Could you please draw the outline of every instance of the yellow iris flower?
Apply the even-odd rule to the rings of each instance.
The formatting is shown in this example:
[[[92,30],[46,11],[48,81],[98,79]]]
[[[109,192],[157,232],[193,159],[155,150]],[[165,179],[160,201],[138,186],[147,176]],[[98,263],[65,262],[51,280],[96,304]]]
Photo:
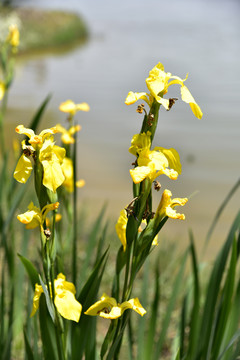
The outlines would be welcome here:
[[[161,221],[165,216],[167,216],[173,219],[177,219],[184,220],[186,215],[178,213],[174,209],[175,206],[183,206],[187,203],[188,199],[186,198],[177,198],[171,199],[172,194],[171,191],[166,189],[163,193],[162,196],[160,203],[156,212],[155,216],[160,218]]]
[[[137,93],[130,91],[127,96],[125,103],[128,105],[130,105],[141,99],[147,102],[151,108],[154,99],[159,103],[164,106],[165,109],[169,110],[171,106],[169,99],[164,99],[163,97],[168,91],[169,86],[176,84],[181,85],[181,96],[182,100],[190,105],[192,111],[197,118],[201,119],[203,114],[199,106],[193,97],[188,89],[184,84],[185,80],[186,81],[188,74],[184,80],[177,76],[172,76],[172,74],[164,71],[164,67],[160,62],[149,72],[149,76],[146,80],[146,84],[151,94],[145,92]]]
[[[32,229],[37,227],[38,225],[42,230],[42,226],[44,222],[49,211],[57,210],[59,206],[59,202],[54,203],[44,206],[42,210],[41,211],[38,207],[34,206],[33,202],[31,202],[28,206],[28,211],[24,213],[17,216],[17,218],[21,223],[25,224],[27,229]]]
[[[105,294],[104,293],[99,301],[98,301],[89,308],[85,313],[86,315],[97,316],[97,315],[104,318],[109,319],[116,319],[120,317],[126,309],[131,309],[135,311],[142,316],[146,313],[146,311],[142,306],[140,303],[138,298],[131,299],[122,303],[123,304],[118,304],[116,300],[114,298],[110,297]]]
[[[76,125],[69,128],[68,130],[63,127],[62,125],[58,124],[57,123],[56,128],[58,131],[58,132],[62,133],[61,139],[64,144],[72,144],[76,141],[75,140],[73,136],[75,133],[81,130],[81,126],[80,125]]]
[[[131,141],[131,147],[129,148],[129,152],[134,155],[137,156],[140,152],[142,149],[146,148],[150,149],[151,145],[151,132],[149,131],[146,133],[142,133],[134,135]]]
[[[39,135],[36,135],[32,129],[25,128],[23,125],[19,125],[16,129],[16,132],[20,134],[26,134],[29,138],[29,142],[32,146],[26,146],[25,141],[22,142],[22,147],[24,151],[18,162],[14,173],[14,177],[18,182],[22,183],[26,183],[31,173],[33,168],[30,158],[32,152],[33,154],[36,150],[39,151],[39,159],[43,167],[43,185],[55,193],[58,187],[64,182],[65,178],[62,170],[61,165],[65,156],[65,149],[54,144],[54,140],[52,135],[57,132],[56,126],[52,128],[43,130]]]
[[[139,183],[148,177],[152,182],[156,179],[159,175],[164,174],[173,180],[176,180],[179,174],[181,174],[181,165],[179,155],[175,149],[167,149],[160,147],[155,147],[152,151],[147,148],[143,149],[139,154],[137,161],[138,166],[133,169],[130,169],[130,174],[134,183],[136,184]]]
[[[61,272],[54,281],[54,290],[55,292],[54,303],[59,314],[66,319],[71,320],[77,322],[79,321],[82,309],[82,305],[77,301],[75,297],[76,291],[74,284],[65,280],[66,278]],[[41,294],[43,293],[43,289],[41,285],[35,284],[35,291],[33,299],[33,304],[32,311],[30,317],[34,316],[39,307],[39,303]]]
[[[90,108],[88,104],[84,102],[83,103],[75,104],[72,100],[68,100],[66,101],[61,103],[59,107],[59,110],[63,112],[68,113],[72,116],[74,116],[76,112],[81,111],[89,112]]]
[[[162,147],[156,147],[152,150],[150,150],[151,142],[151,133],[148,131],[147,133],[143,133],[134,135],[131,142],[131,146],[129,150],[132,154],[138,156],[137,161],[137,166],[133,169],[130,170],[130,174],[135,184],[139,183],[148,177],[152,182],[156,179],[159,175],[164,174],[171,179],[175,180],[181,172],[181,167],[180,158],[178,153],[174,148],[166,149]]]
[[[8,42],[15,48],[19,46],[19,39],[20,37],[18,27],[14,24],[12,25],[10,25],[9,29],[9,33],[7,38],[7,42]]]

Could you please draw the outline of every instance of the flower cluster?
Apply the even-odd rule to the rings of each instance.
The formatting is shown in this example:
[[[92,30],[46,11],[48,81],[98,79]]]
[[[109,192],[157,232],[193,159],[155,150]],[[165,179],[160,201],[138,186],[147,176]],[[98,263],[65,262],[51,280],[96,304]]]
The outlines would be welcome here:
[[[197,118],[202,119],[202,112],[199,106],[184,83],[187,80],[188,74],[184,80],[177,76],[172,76],[172,74],[164,71],[164,66],[160,62],[149,72],[149,76],[146,80],[146,84],[150,93],[142,92],[139,93],[130,91],[125,101],[126,104],[129,105],[134,103],[140,99],[145,100],[150,107],[153,103],[154,99],[160,104],[163,105],[166,110],[168,110],[171,108],[172,100],[163,98],[164,95],[168,92],[168,88],[172,85],[177,84],[181,85],[181,96],[182,100],[190,105],[192,111]]]
[[[172,199],[172,194],[170,190],[165,189],[162,194],[161,200],[157,209],[156,213],[152,213],[151,208],[151,189],[148,184],[156,184],[157,177],[163,174],[172,180],[176,180],[181,173],[181,166],[180,157],[177,151],[173,148],[167,149],[160,147],[151,148],[153,138],[155,129],[152,130],[153,122],[157,122],[159,107],[161,104],[165,109],[170,110],[176,99],[165,99],[164,96],[168,91],[169,86],[176,84],[181,85],[181,96],[183,101],[189,104],[195,116],[200,119],[203,113],[184,83],[187,78],[183,79],[168,72],[164,72],[164,66],[159,62],[149,73],[146,82],[149,92],[129,92],[125,101],[127,105],[133,104],[140,99],[146,101],[150,108],[148,115],[142,103],[137,110],[140,114],[144,111],[145,115],[144,120],[147,125],[142,127],[141,133],[133,135],[129,152],[136,157],[133,169],[130,169],[130,174],[135,186],[135,197],[130,206],[131,211],[127,208],[121,210],[119,218],[115,227],[118,236],[123,246],[125,252],[128,245],[127,236],[127,228],[130,235],[134,234],[128,224],[129,216],[133,215],[139,227],[137,237],[143,241],[149,241],[152,245],[157,243],[156,237],[159,230],[159,224],[166,218],[178,219],[185,220],[184,214],[177,213],[174,207],[185,205],[188,200],[187,198],[178,198]],[[141,224],[145,224],[144,230],[141,229]],[[160,184],[155,189],[160,190]],[[134,241],[129,237],[129,243]]]
[[[20,39],[19,31],[17,25],[13,24],[9,26],[9,31],[7,36],[3,45],[4,51],[0,54],[1,58],[1,62],[3,66],[3,77],[0,81],[0,101],[2,100],[8,88],[12,81],[13,73],[13,63],[12,59],[8,62],[6,57],[8,55],[10,59],[11,54],[16,53],[19,45]]]
[[[20,124],[16,128],[16,133],[27,136],[21,143],[22,153],[17,163],[14,173],[14,178],[21,183],[26,183],[33,171],[34,173],[35,187],[39,202],[40,207],[35,206],[31,201],[26,212],[18,215],[17,217],[20,222],[26,225],[27,229],[39,228],[41,236],[41,252],[42,256],[44,273],[47,285],[36,283],[31,316],[35,314],[40,305],[40,297],[43,292],[46,297],[46,301],[49,307],[58,313],[64,318],[78,322],[81,316],[82,306],[75,297],[76,291],[74,284],[67,281],[65,277],[61,272],[53,282],[48,279],[54,279],[54,274],[50,271],[54,266],[54,262],[56,255],[55,224],[61,218],[61,214],[55,214],[59,206],[59,201],[50,201],[53,199],[57,200],[62,193],[57,194],[58,187],[62,186],[69,192],[73,192],[74,188],[75,170],[72,158],[65,155],[71,156],[70,145],[75,143],[75,133],[81,130],[81,126],[72,124],[73,117],[77,111],[88,111],[89,107],[87,103],[77,104],[70,100],[60,105],[60,110],[69,114],[68,120],[72,122],[66,130],[61,124],[55,126],[44,130],[37,134],[32,130]],[[13,47],[17,45],[17,34],[12,31],[10,40]],[[62,146],[56,145],[54,137],[56,133],[61,133]],[[76,187],[80,187],[84,186],[84,180],[80,180],[76,182]],[[47,217],[50,211],[54,211],[51,219]],[[55,325],[59,326],[57,320]],[[0,85],[0,95],[2,89]],[[58,319],[54,315],[53,319]],[[50,226],[51,230],[47,227]]]
[[[22,144],[23,153],[20,158],[18,162],[14,173],[14,177],[18,182],[25,183],[28,179],[32,171],[33,167],[31,160],[31,158],[35,160],[37,156],[43,168],[43,185],[47,188],[56,193],[56,189],[64,182],[65,178],[61,167],[63,160],[65,156],[65,149],[56,145],[55,144],[53,136],[57,131],[55,127],[48,129],[44,130],[37,136],[32,129],[25,128],[23,125],[20,125],[16,128],[16,132],[20,134],[25,134],[29,139],[28,141],[30,145],[26,145],[26,141],[23,139]]]

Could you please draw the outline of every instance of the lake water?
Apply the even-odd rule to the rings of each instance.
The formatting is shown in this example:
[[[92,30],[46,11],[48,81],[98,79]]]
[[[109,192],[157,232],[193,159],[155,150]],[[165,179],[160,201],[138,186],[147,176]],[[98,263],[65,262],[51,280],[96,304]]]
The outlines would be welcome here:
[[[184,78],[187,72],[189,76],[186,84],[203,110],[203,117],[201,121],[194,117],[189,106],[179,100],[170,112],[161,111],[158,130],[155,139],[155,145],[176,148],[180,154],[183,170],[182,174],[176,182],[171,182],[162,176],[160,180],[163,187],[171,189],[174,197],[185,197],[197,192],[182,211],[186,214],[185,222],[169,220],[163,232],[162,240],[176,238],[185,246],[188,242],[188,229],[192,227],[199,246],[203,243],[207,231],[218,207],[240,175],[240,125],[239,112],[240,80],[239,69],[240,47],[240,4],[238,0],[214,1],[201,0],[191,1],[186,0],[156,1],[123,0],[116,2],[108,0],[67,1],[35,1],[33,6],[49,7],[74,11],[83,15],[89,27],[91,35],[87,43],[68,52],[20,57],[17,63],[16,75],[10,98],[11,114],[16,114],[9,119],[11,127],[21,123],[27,125],[31,114],[50,91],[53,95],[44,124],[50,126],[57,122],[64,122],[64,116],[58,110],[59,103],[69,98],[77,102],[87,101],[92,109],[89,113],[82,113],[77,116],[83,128],[79,136],[79,176],[86,180],[86,186],[81,190],[80,201],[88,201],[91,214],[95,216],[105,201],[108,200],[108,216],[116,220],[120,210],[130,202],[132,197],[129,169],[134,158],[127,152],[133,134],[140,132],[142,117],[135,112],[135,106],[125,106],[124,101],[128,91],[146,91],[145,79],[150,69],[160,61],[165,65],[165,70]],[[238,190],[222,217],[221,223],[215,232],[209,250],[209,256],[219,248],[239,207],[240,191]],[[179,86],[171,88],[171,95],[179,97]],[[17,4],[31,6],[33,2],[23,0]],[[160,193],[155,193],[155,205],[160,201]]]

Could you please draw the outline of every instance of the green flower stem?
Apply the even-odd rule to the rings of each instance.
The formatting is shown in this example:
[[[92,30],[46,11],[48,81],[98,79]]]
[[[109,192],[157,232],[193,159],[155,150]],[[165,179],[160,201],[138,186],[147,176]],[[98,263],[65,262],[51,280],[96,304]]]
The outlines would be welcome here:
[[[138,234],[138,230],[145,212],[148,222],[150,221],[152,213],[152,180],[147,179],[140,184],[133,184],[133,198],[137,198],[134,204],[134,208],[128,219],[126,232],[127,244],[126,253],[125,276],[122,295],[122,303],[130,298],[132,292],[133,284],[137,274],[149,253],[149,248],[144,251],[144,258],[139,259],[136,252],[141,251],[138,242],[139,238]],[[129,320],[129,312],[125,313],[119,321],[119,322],[115,332],[114,338],[106,359],[108,360],[113,359],[117,360],[118,359],[123,336],[124,330]],[[148,115],[145,115],[141,129],[141,133],[149,131],[151,132],[151,142],[153,140],[157,126],[160,104],[154,100]]]
[[[64,332],[63,324],[59,314],[56,308],[54,301],[52,301],[54,307],[55,313],[55,331],[57,342],[58,356],[59,354],[59,360],[65,360],[65,354],[63,344],[63,340],[62,336]],[[50,269],[51,285],[52,294],[51,299],[54,299],[55,297],[54,278],[55,280],[54,268],[54,264],[52,261]]]
[[[35,189],[41,210],[47,203],[48,198],[47,196],[47,192],[45,187],[42,183],[43,177],[43,168],[41,163],[39,160],[39,152],[40,151],[36,150],[35,155],[34,174],[35,185]]]
[[[127,298],[126,297],[127,294],[126,294],[128,286],[129,272],[130,268],[130,264],[132,249],[131,251],[132,247],[131,244],[129,248],[128,245],[126,249],[127,255],[126,253],[127,260],[126,258],[125,272],[125,276],[123,289],[122,296],[122,301],[120,302],[124,302]]]
[[[73,195],[73,233],[72,254],[72,277],[73,283],[76,283],[77,277],[77,235],[78,229],[77,222],[78,224],[77,205],[77,189],[76,185],[77,177],[77,133],[75,133],[74,136],[73,152],[72,156],[73,170],[73,184],[74,188]],[[73,116],[71,119],[70,126],[74,126]]]
[[[10,84],[12,79],[9,79],[10,77],[12,78],[12,76],[9,71],[8,68],[9,59],[8,46],[7,47],[6,44],[2,47],[1,52],[1,64],[3,75],[5,86],[6,88],[4,96],[2,100],[0,116],[0,133],[1,151],[3,158],[6,156],[5,141],[4,136],[3,121],[5,113],[7,108],[8,98],[8,88]]]
[[[54,268],[54,261],[51,261],[50,254],[50,246],[49,241],[50,240],[46,239],[45,235],[42,231],[41,233],[41,237],[43,250],[42,253],[44,272],[47,288],[49,295],[50,300],[54,309],[55,313],[54,320],[55,318],[54,325],[56,337],[59,360],[65,360],[63,345],[62,335],[64,331],[62,322],[55,305],[53,300],[55,297],[54,281],[55,277]]]
[[[159,113],[160,105],[156,100],[154,100],[149,112],[149,114],[144,116],[143,125],[142,123],[141,133],[149,131],[151,132],[151,140],[153,141],[158,122],[158,117]]]
[[[3,159],[6,155],[5,143],[4,132],[3,122],[5,113],[6,111],[8,99],[8,92],[6,89],[4,96],[2,100],[2,104],[0,114],[0,134],[1,152]]]
[[[126,311],[120,319],[119,318],[118,324],[114,337],[112,344],[107,355],[106,360],[112,360],[110,359],[118,360],[123,336],[125,328],[129,320],[130,312],[128,311]]]

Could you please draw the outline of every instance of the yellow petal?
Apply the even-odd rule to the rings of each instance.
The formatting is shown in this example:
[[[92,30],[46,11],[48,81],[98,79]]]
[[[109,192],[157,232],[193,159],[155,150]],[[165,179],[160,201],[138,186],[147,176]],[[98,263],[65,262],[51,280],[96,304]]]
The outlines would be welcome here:
[[[17,218],[21,223],[25,224],[27,229],[33,229],[41,225],[41,218],[38,213],[37,213],[34,211],[28,211],[23,214],[18,215]]]
[[[30,175],[33,168],[32,165],[31,160],[27,157],[23,153],[18,162],[15,170],[13,175],[16,180],[21,183],[26,183]]]
[[[87,103],[83,102],[84,103],[76,104],[76,110],[79,111],[83,111],[88,112],[90,109],[89,105]]]
[[[56,127],[57,131],[62,133],[61,139],[63,143],[67,144],[71,144],[74,143],[75,140],[73,136],[72,135],[81,130],[81,126],[79,125],[73,126],[68,129],[68,130],[64,128],[61,124],[57,124]]]
[[[167,166],[172,169],[176,171],[177,171],[178,174],[181,174],[181,168],[180,157],[178,153],[175,149],[171,148],[170,149],[166,149],[162,147],[155,147],[154,149],[155,151],[159,151],[167,158],[168,164]]]
[[[56,155],[57,159],[58,158],[60,164],[62,164],[64,158],[66,153],[66,150],[62,147],[60,147],[56,145],[55,144],[52,148],[52,156],[53,158],[53,154]]]
[[[186,198],[179,198],[171,199],[172,194],[171,191],[166,189],[163,193],[162,196],[160,203],[157,210],[156,215],[162,219],[163,217],[167,216],[173,219],[177,219],[184,220],[185,218],[184,214],[180,214],[175,211],[174,208],[176,206],[183,206],[187,203],[188,199]]]
[[[143,92],[139,93],[130,91],[127,96],[125,100],[125,104],[128,105],[130,105],[141,99],[148,103],[150,107],[150,102],[149,95],[147,93]]]
[[[129,152],[134,155],[137,156],[137,154],[139,154],[141,150],[146,149],[144,148],[150,149],[151,143],[151,132],[149,131],[146,133],[142,133],[134,135],[131,141],[131,147],[129,148]]]
[[[7,41],[14,47],[20,46],[19,45],[19,31],[16,25],[14,24],[12,25],[10,25],[9,30],[9,34],[7,38]]]
[[[41,162],[43,167],[44,172],[43,179],[43,185],[52,191],[55,192],[58,187],[61,186],[65,179],[62,170],[60,163],[57,161],[50,161],[44,160]]]
[[[66,101],[61,103],[59,107],[59,110],[63,112],[70,113],[75,112],[75,104],[72,100],[68,100]]]
[[[61,111],[67,113],[71,113],[69,114],[73,115],[78,111],[89,111],[90,109],[89,105],[86,103],[75,104],[72,100],[68,100],[60,104],[59,109]]]
[[[52,211],[58,209],[59,205],[59,202],[55,202],[55,203],[48,204],[42,208],[41,213],[41,218],[42,224],[46,218],[47,215],[49,211]]]
[[[163,168],[168,166],[169,165],[168,160],[163,151],[155,150],[160,148],[155,148],[155,149],[151,151],[147,149],[143,149],[140,154],[137,162],[139,166],[146,166],[154,168],[152,169],[154,170],[158,170],[163,169]]]
[[[151,172],[151,168],[150,168],[147,166],[137,166],[136,168],[132,169],[130,169],[130,174],[134,183],[136,184],[139,183],[145,179],[145,178],[149,176]]]
[[[3,82],[0,82],[0,99],[1,101],[5,93],[5,86]]]
[[[126,248],[126,230],[128,218],[127,220],[127,214],[125,209],[123,209],[122,211],[121,209],[120,215],[117,222],[115,226],[116,232],[123,246],[123,249],[125,252]]]
[[[146,83],[148,88],[150,92],[153,96],[155,99],[161,93],[163,94],[162,95],[167,92],[168,86],[168,81],[171,77],[171,73],[167,73],[164,71],[164,67],[160,62],[149,72],[149,77],[146,79]]]
[[[155,177],[155,178],[162,174],[166,175],[168,177],[172,180],[176,180],[178,177],[178,172],[172,169],[170,169],[164,168],[166,169],[162,169],[162,171],[159,171]]]
[[[78,322],[79,321],[82,309],[82,305],[76,300],[74,294],[70,291],[63,289],[61,292],[57,291],[56,294],[54,301],[56,307],[61,316],[65,318],[65,319],[72,320],[76,322]]]
[[[76,300],[75,296],[76,290],[74,284],[65,280],[65,276],[61,273],[59,273],[57,277],[58,278],[54,280],[55,296],[54,302],[58,311],[62,317],[66,319],[71,320],[78,322],[79,321],[82,309],[82,305]]]
[[[30,138],[35,136],[35,134],[33,130],[32,129],[26,128],[22,125],[18,125],[15,130],[17,133],[26,135]]]
[[[167,99],[165,99],[159,96],[156,96],[155,98],[157,102],[163,105],[166,110],[169,110],[169,100]]]
[[[153,240],[152,244],[153,246],[157,246],[158,244],[158,236],[157,234]]]
[[[65,132],[61,137],[62,142],[65,144],[72,144],[76,141],[75,140],[69,133],[70,132]]]
[[[199,106],[196,102],[195,100],[188,89],[184,84],[181,88],[181,96],[183,101],[189,104],[195,116],[199,119],[201,119],[203,114]]]
[[[57,277],[57,279],[55,279],[54,284],[57,293],[58,291],[59,290],[64,289],[69,291],[73,293],[75,296],[76,292],[75,285],[72,283],[65,280],[67,278],[61,273],[59,273]]]
[[[108,315],[113,307],[117,307],[117,303],[115,299],[110,297],[105,294],[103,294],[100,300],[93,304],[93,305],[89,307],[85,313],[87,315],[94,316],[98,315],[102,317],[107,317],[104,315]]]
[[[31,202],[28,206],[28,211],[24,213],[17,216],[17,218],[21,223],[26,224],[26,228],[28,229],[32,229],[37,227],[41,225],[43,223],[42,214],[41,210],[38,207],[34,206],[33,202]]]
[[[37,284],[35,284],[35,290],[33,300],[33,304],[32,311],[30,317],[34,316],[34,315],[38,309],[39,307],[39,303],[40,297],[43,292],[42,286]]]
[[[57,187],[61,186],[65,179],[62,169],[61,165],[65,154],[65,149],[55,145],[52,138],[48,138],[50,139],[45,140],[43,145],[40,150],[39,156],[39,160],[41,161],[43,168],[43,185],[50,189],[51,191],[56,192]]]
[[[62,169],[65,179],[63,183],[63,185],[69,192],[73,192],[74,188],[73,175],[73,167],[72,160],[69,158],[65,157],[63,160],[62,165],[61,164]]]
[[[135,311],[142,316],[146,313],[146,311],[142,306],[138,298],[133,298],[135,299],[131,299],[125,302],[124,302],[120,305],[123,310],[123,312],[127,309],[131,309]]]
[[[85,186],[85,180],[83,179],[81,179],[76,182],[76,187],[81,188]]]

